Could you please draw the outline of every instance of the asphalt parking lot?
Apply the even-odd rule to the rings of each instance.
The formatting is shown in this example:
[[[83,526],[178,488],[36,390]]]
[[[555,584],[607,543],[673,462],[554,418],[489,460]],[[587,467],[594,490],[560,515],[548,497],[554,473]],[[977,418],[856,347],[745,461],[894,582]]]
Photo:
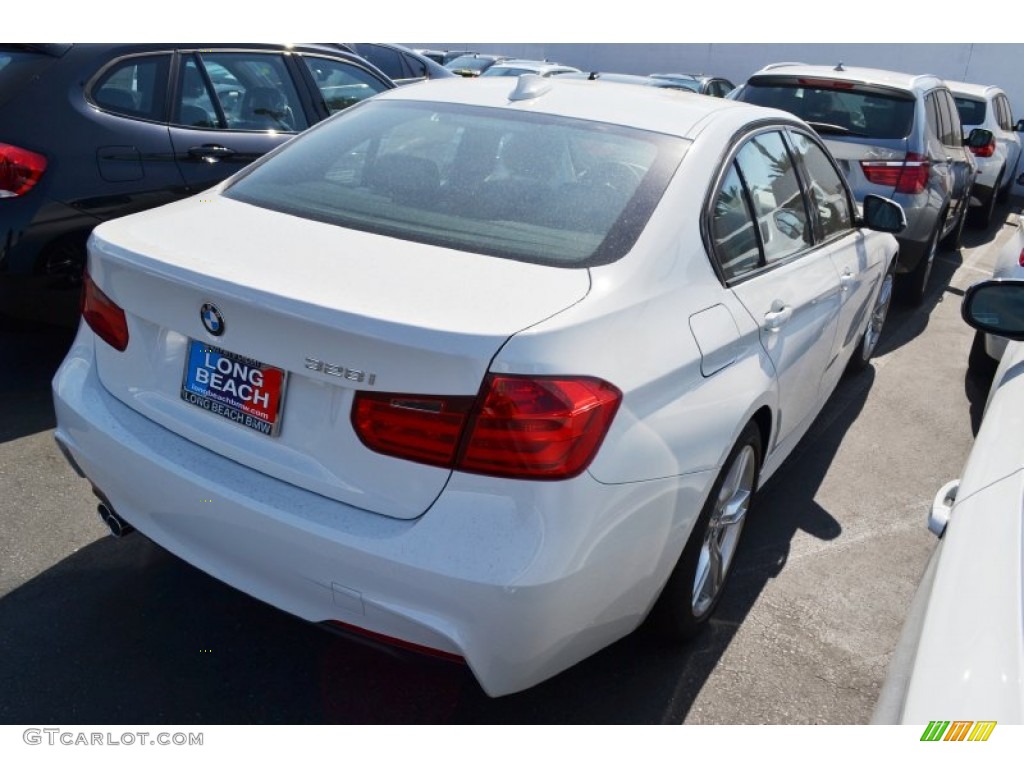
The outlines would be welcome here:
[[[914,589],[936,541],[925,528],[926,510],[940,485],[958,476],[977,428],[988,384],[966,373],[973,333],[959,317],[960,292],[989,273],[998,245],[1016,222],[1016,198],[988,231],[966,230],[961,251],[939,254],[926,303],[915,310],[894,306],[872,368],[844,380],[796,452],[760,493],[724,600],[708,632],[686,647],[669,647],[642,630],[534,689],[497,700],[487,698],[463,668],[419,659],[400,658],[328,634],[226,587],[137,535],[114,541],[99,520],[89,485],[68,467],[51,437],[54,421],[48,382],[74,335],[66,328],[0,317],[0,345],[7,363],[0,372],[0,711],[0,723],[52,724],[329,723],[693,723],[852,724],[868,722]]]

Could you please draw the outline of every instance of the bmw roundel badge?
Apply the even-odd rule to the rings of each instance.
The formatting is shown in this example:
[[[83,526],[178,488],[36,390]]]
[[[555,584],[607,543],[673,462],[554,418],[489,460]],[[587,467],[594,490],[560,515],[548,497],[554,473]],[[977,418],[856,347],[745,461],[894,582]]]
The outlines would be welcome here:
[[[217,307],[211,303],[204,303],[201,308],[200,313],[201,319],[204,326],[209,333],[214,336],[221,336],[225,329],[225,323],[223,317]]]

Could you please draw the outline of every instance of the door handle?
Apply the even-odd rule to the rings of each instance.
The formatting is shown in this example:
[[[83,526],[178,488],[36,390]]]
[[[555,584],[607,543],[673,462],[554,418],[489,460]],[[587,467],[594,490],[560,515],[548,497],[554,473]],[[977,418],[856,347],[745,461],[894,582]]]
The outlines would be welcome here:
[[[215,163],[222,159],[228,158],[236,154],[235,150],[220,145],[212,144],[207,144],[199,146],[195,146],[188,149],[188,155],[192,158],[199,159],[209,163]]]
[[[792,306],[783,304],[780,300],[776,300],[771,306],[771,309],[764,315],[765,327],[769,332],[778,332],[780,328],[788,322],[792,315],[793,311]]]

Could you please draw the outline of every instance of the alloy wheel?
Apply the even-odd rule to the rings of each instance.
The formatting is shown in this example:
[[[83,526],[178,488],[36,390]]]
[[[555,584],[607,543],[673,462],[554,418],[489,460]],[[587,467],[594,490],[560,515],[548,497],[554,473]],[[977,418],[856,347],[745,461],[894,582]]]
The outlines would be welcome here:
[[[692,611],[695,618],[703,616],[714,604],[723,585],[737,547],[753,493],[756,477],[756,453],[752,445],[745,445],[736,455],[721,487],[710,517],[698,558],[692,593]]]

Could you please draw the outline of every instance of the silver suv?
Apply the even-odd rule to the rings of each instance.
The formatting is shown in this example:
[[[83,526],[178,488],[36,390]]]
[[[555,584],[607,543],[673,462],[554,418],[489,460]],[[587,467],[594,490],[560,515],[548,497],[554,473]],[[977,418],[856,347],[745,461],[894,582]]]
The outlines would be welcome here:
[[[903,295],[913,305],[923,301],[934,257],[940,242],[958,249],[975,171],[973,156],[965,144],[956,105],[948,86],[935,75],[916,75],[858,67],[788,64],[770,65],[751,76],[732,98],[794,113],[815,128],[841,166],[859,202],[868,194],[882,195],[900,204],[906,213],[907,227],[898,237],[900,248],[897,270]]]

